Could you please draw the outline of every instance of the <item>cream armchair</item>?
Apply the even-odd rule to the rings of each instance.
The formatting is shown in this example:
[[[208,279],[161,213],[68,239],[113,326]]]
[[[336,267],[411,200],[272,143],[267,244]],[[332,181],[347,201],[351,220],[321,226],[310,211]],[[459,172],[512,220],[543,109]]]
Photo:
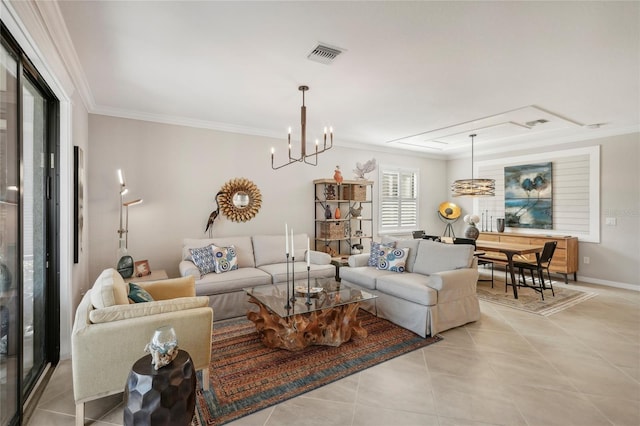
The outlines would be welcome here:
[[[85,294],[77,309],[72,335],[72,368],[74,395],[76,406],[76,425],[84,425],[84,402],[124,391],[128,375],[134,362],[145,355],[144,348],[158,327],[170,324],[175,330],[178,340],[178,346],[190,354],[196,370],[202,370],[202,389],[208,389],[213,311],[208,305],[208,297],[195,297],[195,285],[193,276],[152,282],[137,283],[153,297],[154,301],[145,303],[129,304],[127,296],[129,287],[115,269],[106,269],[97,279],[92,289]]]

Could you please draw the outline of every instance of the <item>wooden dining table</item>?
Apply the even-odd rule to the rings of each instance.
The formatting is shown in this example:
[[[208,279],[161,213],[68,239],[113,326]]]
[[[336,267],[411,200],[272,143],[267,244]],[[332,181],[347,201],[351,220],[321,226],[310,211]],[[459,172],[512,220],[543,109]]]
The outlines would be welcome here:
[[[489,252],[496,252],[503,253],[507,259],[507,266],[511,276],[511,280],[514,298],[518,300],[517,284],[515,280],[515,274],[513,262],[513,256],[518,255],[535,254],[537,259],[543,249],[544,245],[530,245],[506,242],[478,240],[476,242],[476,249],[480,251]]]

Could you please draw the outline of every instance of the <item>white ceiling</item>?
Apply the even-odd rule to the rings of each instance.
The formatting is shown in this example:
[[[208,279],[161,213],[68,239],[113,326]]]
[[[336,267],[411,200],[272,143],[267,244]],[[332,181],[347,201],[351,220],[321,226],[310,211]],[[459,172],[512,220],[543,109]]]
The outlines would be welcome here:
[[[321,136],[323,126],[333,125],[336,145],[351,146],[369,144],[396,149],[409,149],[432,156],[450,158],[468,154],[469,134],[475,132],[476,155],[638,131],[640,123],[640,2],[369,2],[57,1],[77,56],[68,58],[88,85],[82,92],[90,112],[182,124],[280,138],[284,149],[287,127],[292,126],[294,139],[299,136],[301,96],[297,86],[305,84],[311,87],[306,94],[308,141]],[[330,66],[312,61],[306,57],[319,42],[345,49]],[[535,126],[526,123],[540,119],[549,121]]]

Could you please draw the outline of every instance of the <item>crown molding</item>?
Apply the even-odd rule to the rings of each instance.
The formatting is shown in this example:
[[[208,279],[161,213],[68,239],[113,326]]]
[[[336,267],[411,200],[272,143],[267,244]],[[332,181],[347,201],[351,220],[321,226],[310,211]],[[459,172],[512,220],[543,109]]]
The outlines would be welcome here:
[[[271,131],[251,127],[191,118],[182,116],[176,116],[164,114],[158,114],[97,105],[90,112],[93,114],[129,119],[153,122],[164,124],[206,129],[219,131],[280,139],[283,138],[281,134],[277,135]]]
[[[237,134],[265,137],[280,140],[284,140],[281,132],[276,133],[269,130],[212,121],[194,119],[186,117],[158,114],[101,106],[96,106],[91,113],[95,114],[127,119],[146,121],[158,123],[219,131]],[[409,154],[425,158],[440,159],[446,159],[446,156],[438,156],[422,152],[388,147],[382,145],[370,144],[362,142],[341,140],[334,142],[334,146],[362,151],[379,152],[379,153],[405,155]]]
[[[33,2],[34,6],[38,11],[53,43],[75,87],[78,92],[87,111],[92,112],[96,107],[95,101],[85,73],[77,54],[63,17],[57,0],[53,1],[41,2]]]

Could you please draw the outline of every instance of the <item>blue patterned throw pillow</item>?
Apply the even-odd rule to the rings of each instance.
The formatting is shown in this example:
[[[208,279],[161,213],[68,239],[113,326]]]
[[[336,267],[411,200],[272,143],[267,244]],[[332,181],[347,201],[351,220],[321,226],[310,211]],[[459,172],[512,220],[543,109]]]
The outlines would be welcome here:
[[[227,247],[223,247],[211,246],[214,258],[215,265],[215,273],[222,273],[238,269],[237,254],[235,246],[232,245]]]
[[[216,263],[214,257],[213,249],[214,245],[210,245],[205,247],[199,248],[189,249],[193,262],[199,270],[202,276],[203,275],[213,272],[216,272]]]
[[[397,242],[393,242],[384,244],[372,241],[371,242],[370,256],[368,262],[368,266],[372,266],[377,267],[378,263],[378,258],[383,255],[382,248],[391,248],[395,247],[396,243]]]
[[[135,283],[129,283],[129,289],[128,298],[135,302],[135,303],[150,302],[154,300],[150,294]]]
[[[407,256],[408,258],[409,248],[397,248],[385,247],[381,249],[381,255],[377,259],[376,268],[380,270],[387,270],[400,273],[405,271]]]

